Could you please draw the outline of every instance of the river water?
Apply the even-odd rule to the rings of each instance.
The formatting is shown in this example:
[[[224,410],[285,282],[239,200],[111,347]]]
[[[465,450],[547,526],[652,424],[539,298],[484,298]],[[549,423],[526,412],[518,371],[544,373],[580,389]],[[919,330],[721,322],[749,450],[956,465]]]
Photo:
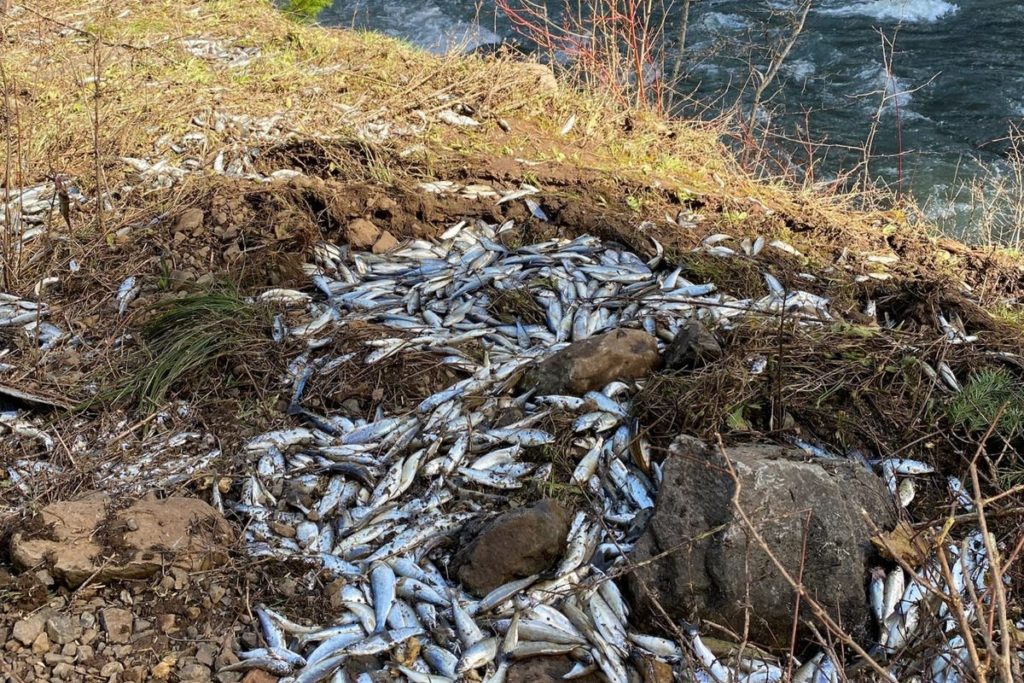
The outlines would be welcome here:
[[[963,182],[980,175],[1007,174],[1008,133],[1013,123],[1024,123],[1024,3],[1001,0],[816,0],[800,37],[779,76],[780,89],[770,101],[773,127],[789,136],[806,137],[829,146],[819,177],[846,169],[860,160],[860,154],[844,148],[864,146],[881,103],[873,145],[872,178],[909,193],[952,233],[971,232],[971,217],[964,204],[949,201]],[[793,0],[693,0],[686,54],[687,77],[685,85],[699,103],[734,103],[750,73],[749,63],[764,62],[756,49],[777,36],[784,18],[778,16],[793,9]],[[517,37],[507,21],[495,13],[492,2],[476,0],[338,0],[318,17],[322,23],[382,31],[434,51],[473,48]],[[670,10],[668,35],[675,36],[678,12]],[[556,16],[564,0],[549,0],[548,5]],[[678,44],[669,44],[669,60],[678,55]],[[896,45],[892,50],[883,49],[883,37]]]

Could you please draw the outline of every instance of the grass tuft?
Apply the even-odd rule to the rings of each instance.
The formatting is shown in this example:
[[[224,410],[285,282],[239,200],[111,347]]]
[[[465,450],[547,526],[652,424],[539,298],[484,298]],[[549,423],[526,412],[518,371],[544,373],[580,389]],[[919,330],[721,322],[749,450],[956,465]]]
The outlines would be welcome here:
[[[183,297],[158,303],[153,309],[154,315],[143,327],[144,358],[137,368],[117,383],[108,398],[115,403],[133,402],[141,411],[157,410],[172,392],[182,389],[188,384],[197,389],[204,386],[218,368],[228,368],[236,375],[244,374],[245,359],[269,343],[270,312],[267,308],[247,302],[232,291],[189,294]]]

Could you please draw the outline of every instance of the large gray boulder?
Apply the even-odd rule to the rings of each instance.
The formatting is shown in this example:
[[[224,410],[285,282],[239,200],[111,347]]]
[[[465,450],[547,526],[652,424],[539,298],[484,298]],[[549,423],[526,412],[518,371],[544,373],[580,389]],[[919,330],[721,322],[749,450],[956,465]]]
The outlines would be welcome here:
[[[729,465],[740,483],[738,502],[769,548],[793,577],[801,576],[806,590],[856,638],[866,642],[872,625],[866,595],[866,576],[876,556],[870,540],[872,533],[862,516],[863,509],[880,528],[891,528],[896,520],[888,492],[879,478],[855,462],[809,459],[803,452],[778,446],[749,445],[726,448],[726,458],[697,439],[680,436],[673,444],[664,466],[664,479],[650,525],[636,546],[631,559],[641,566],[630,578],[629,587],[641,617],[654,627],[664,622],[655,600],[675,622],[708,619],[742,633],[749,618],[749,635],[755,642],[782,648],[790,643],[796,593],[757,542],[734,508],[735,483]],[[810,636],[804,622],[812,617],[805,604],[801,604],[799,640]]]

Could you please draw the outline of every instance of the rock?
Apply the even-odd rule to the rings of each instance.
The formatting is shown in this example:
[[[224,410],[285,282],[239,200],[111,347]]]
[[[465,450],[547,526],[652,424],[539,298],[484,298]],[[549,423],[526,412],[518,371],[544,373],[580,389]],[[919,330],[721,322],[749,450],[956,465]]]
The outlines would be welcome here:
[[[279,678],[268,673],[257,669],[248,671],[242,680],[242,683],[277,683]]]
[[[664,480],[651,522],[631,557],[640,567],[628,580],[640,621],[652,627],[661,620],[651,599],[656,599],[673,620],[695,623],[705,618],[742,633],[745,617],[749,617],[749,639],[765,646],[786,647],[790,642],[795,593],[734,512],[732,500],[735,489],[725,458],[694,438],[683,436],[674,441],[664,467]],[[865,588],[866,576],[875,559],[870,530],[860,515],[862,507],[878,527],[891,528],[895,520],[888,493],[880,479],[855,462],[819,460],[808,462],[803,452],[778,446],[748,445],[731,447],[726,453],[740,480],[739,504],[775,555],[793,576],[800,575],[801,555],[805,555],[803,586],[856,638],[866,642],[872,628]],[[805,604],[801,621],[811,618]],[[801,626],[799,639],[811,637]],[[652,557],[668,553],[649,564]]]
[[[702,367],[717,360],[722,357],[722,348],[718,341],[705,325],[698,320],[692,319],[684,326],[665,350],[663,357],[663,367],[669,370],[690,370]]]
[[[211,670],[206,666],[197,662],[191,662],[180,668],[177,675],[179,680],[183,683],[205,683],[211,680]]]
[[[57,614],[50,617],[46,623],[46,633],[51,641],[61,645],[77,640],[82,635],[83,630],[78,619],[66,614]]]
[[[383,254],[397,247],[399,243],[397,239],[388,231],[384,231],[376,242],[372,245],[372,253],[377,254]]]
[[[100,676],[107,678],[114,676],[124,671],[124,666],[122,663],[115,661],[108,661],[100,670]]]
[[[32,645],[33,643],[43,631],[45,625],[52,612],[50,609],[45,609],[15,623],[12,632],[13,637],[27,647]]]
[[[555,93],[559,90],[558,82],[553,70],[549,66],[534,62],[509,62],[525,76],[533,81],[533,86],[539,93]]]
[[[175,226],[175,231],[187,234],[191,233],[202,226],[204,221],[204,213],[202,209],[197,208],[193,208],[185,211],[178,216]]]
[[[52,672],[55,677],[62,680],[67,679],[74,673],[73,667],[68,663],[62,662],[53,667]]]
[[[100,618],[104,631],[108,634],[107,641],[114,643],[127,643],[132,635],[133,629],[133,615],[130,611],[119,608],[105,608],[100,613]]]
[[[507,671],[506,683],[564,683],[562,676],[571,670],[575,663],[568,655],[558,655],[525,659],[512,664]],[[576,682],[591,683],[599,683],[605,679],[594,673],[572,680]]]
[[[346,240],[352,247],[362,249],[371,248],[381,236],[380,230],[372,223],[365,219],[356,219],[348,224],[346,231]]]
[[[522,383],[524,389],[535,389],[539,395],[566,393],[580,395],[588,391],[599,390],[612,381],[636,379],[646,376],[655,368],[659,360],[656,340],[650,335],[640,330],[620,329],[573,343],[528,370]]]
[[[231,528],[219,513],[207,503],[194,498],[174,497],[164,499],[148,498],[137,501],[128,508],[108,516],[108,497],[101,495],[93,495],[82,499],[52,503],[40,512],[40,522],[47,531],[41,535],[17,533],[11,539],[11,553],[15,564],[22,568],[32,568],[45,564],[55,576],[75,587],[90,577],[99,582],[121,579],[147,578],[169,564],[187,571],[206,570],[222,564],[228,559],[224,544],[232,538]],[[137,528],[132,532],[125,523],[126,519],[133,519]]]
[[[526,508],[521,508],[502,514],[485,525],[469,542],[462,545],[453,560],[460,583],[471,592],[481,597],[494,588],[516,578],[523,578],[550,568],[563,554],[572,515],[557,501],[546,499]]]
[[[176,615],[172,613],[165,613],[159,615],[157,618],[157,626],[160,631],[165,634],[169,634],[178,630],[175,624],[176,620]]]
[[[208,643],[203,643],[197,648],[196,659],[199,663],[208,667],[212,667],[217,654],[214,646]]]
[[[160,680],[166,680],[170,675],[177,660],[177,656],[174,654],[165,655],[162,660],[151,669],[150,674],[153,679]]]
[[[47,633],[43,632],[42,631],[32,643],[32,651],[35,655],[40,656],[47,654],[50,648],[50,641]]]
[[[638,654],[633,661],[635,667],[641,672],[643,683],[672,683],[676,680],[672,667],[669,663],[650,655],[644,654]]]

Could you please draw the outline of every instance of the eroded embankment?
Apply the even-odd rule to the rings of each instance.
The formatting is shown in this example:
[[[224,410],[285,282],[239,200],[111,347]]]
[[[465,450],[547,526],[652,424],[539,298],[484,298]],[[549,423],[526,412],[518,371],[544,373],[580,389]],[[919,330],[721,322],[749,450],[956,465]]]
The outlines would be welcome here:
[[[967,677],[973,666],[969,649],[951,644],[965,622],[996,672],[1001,644],[1015,637],[1002,624],[975,511],[979,496],[991,498],[987,526],[1005,557],[998,571],[1018,580],[1021,390],[1019,264],[1006,254],[930,239],[896,212],[854,211],[852,201],[753,181],[730,160],[709,130],[609,108],[597,99],[560,89],[535,68],[501,61],[438,60],[377,37],[296,26],[262,6],[240,8],[234,3],[79,3],[15,6],[3,22],[6,138],[0,396],[3,403],[4,536],[22,530],[21,542],[57,540],[56,555],[22,552],[3,580],[10,675],[203,680],[261,643],[251,610],[261,602],[302,623],[322,624],[389,599],[372,561],[411,557],[446,601],[449,588],[471,611],[487,591],[472,578],[534,579],[519,597],[585,613],[562,630],[566,653],[509,667],[509,678],[558,677],[588,657],[609,678],[633,668],[651,680],[713,666],[752,666],[743,652],[786,671],[790,637],[781,617],[794,598],[728,495],[740,481],[744,511],[818,600],[844,575],[842,606],[801,607],[794,653],[812,662],[825,640],[851,676],[872,670],[854,647],[888,643],[874,658],[903,675],[952,659]],[[225,509],[239,539],[229,551],[175,552],[180,539],[138,539],[130,502],[146,493],[204,499]],[[937,550],[972,558],[978,597],[962,617],[939,601],[911,601],[879,626],[867,607],[873,569],[913,585],[910,569],[939,589]],[[751,479],[710,474],[701,527],[664,520],[684,496],[663,479],[698,453],[748,466]],[[561,348],[624,329],[646,335],[644,344],[599,351],[586,387],[572,364],[556,364],[542,390],[519,383],[520,374]],[[460,656],[474,644],[446,634],[451,603],[439,605],[429,632],[363,663],[374,670],[417,665],[417,650],[431,642]],[[817,518],[844,477],[859,477],[821,455],[869,461],[875,488]],[[669,558],[669,568],[653,564],[649,588],[631,579],[634,543]],[[908,523],[870,548],[871,525],[856,515],[867,495],[884,499],[871,523],[891,529],[895,514]],[[474,614],[484,636],[504,638],[508,604]],[[680,595],[662,579],[683,572],[716,588]],[[90,504],[72,525],[63,504],[97,490],[111,498]],[[676,640],[619,642],[618,622]],[[703,658],[679,620],[694,621],[720,663]],[[59,560],[71,537],[89,538],[73,573]],[[553,499],[527,523],[489,517]],[[749,494],[765,478],[784,481],[785,496]],[[422,623],[431,600],[400,594]],[[504,639],[500,656],[468,668],[486,672],[515,648]],[[676,443],[679,434],[702,437],[714,452]],[[679,558],[711,555],[699,573]],[[949,476],[964,483],[966,499],[951,491]],[[619,584],[634,616],[619,613]],[[751,580],[765,589],[753,597],[741,590]],[[206,522],[184,532],[206,540]],[[531,623],[519,640],[542,640]],[[1008,623],[1020,617],[1011,593]]]

